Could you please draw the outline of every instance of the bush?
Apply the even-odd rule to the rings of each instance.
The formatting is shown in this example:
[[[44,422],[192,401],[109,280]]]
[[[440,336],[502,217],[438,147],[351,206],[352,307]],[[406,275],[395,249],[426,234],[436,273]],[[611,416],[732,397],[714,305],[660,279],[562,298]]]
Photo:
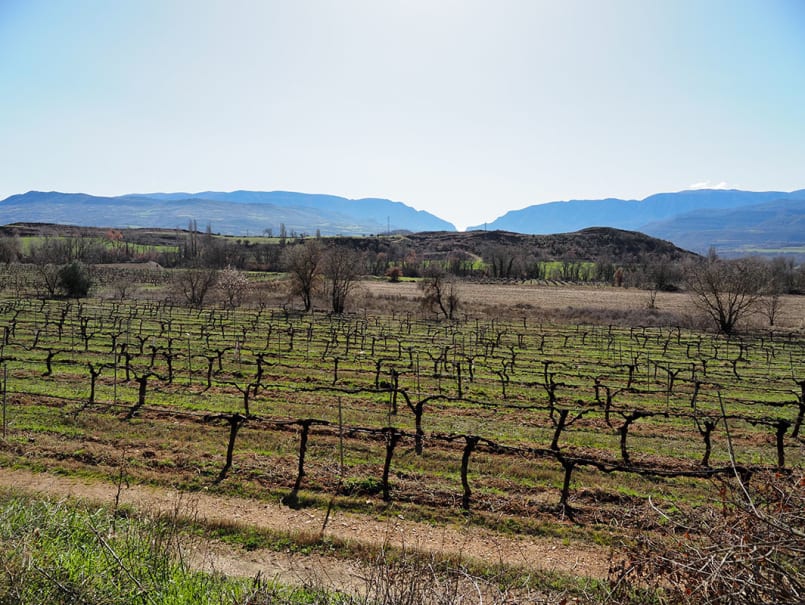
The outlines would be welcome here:
[[[395,283],[399,282],[401,277],[402,277],[403,273],[402,269],[398,266],[394,266],[390,268],[384,273],[390,282]]]
[[[82,264],[75,261],[59,269],[58,280],[59,285],[67,297],[72,298],[81,298],[87,296],[92,285],[92,282],[88,268]]]

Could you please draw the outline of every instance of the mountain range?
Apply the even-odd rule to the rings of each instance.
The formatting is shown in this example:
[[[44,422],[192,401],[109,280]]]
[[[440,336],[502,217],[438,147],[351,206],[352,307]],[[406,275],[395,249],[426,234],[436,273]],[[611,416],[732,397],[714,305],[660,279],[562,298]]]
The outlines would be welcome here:
[[[192,220],[203,230],[208,224],[213,232],[236,235],[257,235],[268,232],[278,235],[282,225],[288,234],[365,235],[390,232],[455,231],[454,225],[428,212],[416,210],[406,204],[378,198],[350,199],[334,196],[279,191],[269,192],[252,191],[130,194],[114,197],[102,197],[79,193],[43,192],[32,191],[10,197],[0,202],[0,224],[35,222],[120,228],[137,227],[186,228]],[[685,249],[703,253],[712,246],[724,257],[751,254],[792,254],[805,259],[805,189],[789,192],[774,191],[756,192],[738,190],[702,189],[652,195],[641,200],[608,199],[549,202],[511,211],[489,223],[467,230],[499,230],[527,234],[568,233],[591,227],[609,227],[640,232],[669,241]]]
[[[0,202],[0,224],[20,222],[41,222],[85,226],[98,226],[118,228],[154,227],[174,229],[187,227],[192,220],[203,230],[208,224],[213,232],[236,235],[257,235],[269,231],[278,236],[283,225],[288,234],[357,235],[385,233],[389,231],[455,231],[455,226],[425,211],[419,211],[402,203],[383,199],[370,198],[354,200],[335,196],[276,191],[272,192],[244,191],[223,192],[130,194],[113,197],[94,196],[82,193],[43,192],[32,191],[24,194],[14,195]]]
[[[636,231],[670,241],[683,248],[701,253],[714,246],[721,255],[732,256],[755,253],[805,255],[805,190],[755,192],[738,190],[702,189],[652,195],[642,200],[627,200],[612,198],[597,200],[576,200],[538,204],[509,212],[490,223],[468,229],[508,230],[532,234],[544,234],[574,231],[594,226],[603,226]]]

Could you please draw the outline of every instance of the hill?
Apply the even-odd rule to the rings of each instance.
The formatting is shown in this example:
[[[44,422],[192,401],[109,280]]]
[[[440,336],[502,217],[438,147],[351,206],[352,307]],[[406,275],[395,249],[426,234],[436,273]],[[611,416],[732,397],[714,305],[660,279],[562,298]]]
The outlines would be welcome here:
[[[504,231],[470,231],[459,233],[417,233],[404,236],[415,248],[436,255],[462,251],[482,257],[488,256],[494,248],[524,251],[534,257],[549,260],[600,261],[605,260],[626,264],[642,257],[664,257],[674,261],[680,261],[695,255],[670,243],[638,232],[602,227],[593,227],[574,232],[545,235],[526,234]]]
[[[275,191],[271,192],[241,191],[227,192],[130,194],[114,197],[94,196],[82,193],[32,192],[12,196],[0,202],[0,224],[27,222],[119,228],[155,227],[171,229],[186,227],[194,219],[201,228],[209,224],[215,232],[237,235],[258,234],[268,230],[277,235],[283,224],[288,233],[334,235],[365,235],[397,231],[456,230],[453,225],[425,211],[419,211],[402,203],[375,198],[353,200],[334,196]]]

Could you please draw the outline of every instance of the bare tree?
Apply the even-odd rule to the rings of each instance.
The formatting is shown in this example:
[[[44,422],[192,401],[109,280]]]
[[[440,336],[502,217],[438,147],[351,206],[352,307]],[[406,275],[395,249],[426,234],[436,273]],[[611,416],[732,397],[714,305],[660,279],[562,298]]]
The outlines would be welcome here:
[[[17,261],[21,254],[21,245],[18,237],[14,236],[10,237],[0,237],[0,263],[7,264]]]
[[[198,266],[193,268],[181,270],[177,273],[176,281],[176,285],[187,303],[194,307],[201,307],[207,294],[214,285],[217,279],[218,271],[214,269]]]
[[[200,254],[199,237],[197,222],[195,219],[191,219],[188,224],[184,245],[182,248],[182,256],[186,259],[190,260],[198,258]]]
[[[283,251],[282,258],[282,265],[290,276],[292,284],[292,293],[301,297],[305,312],[309,312],[312,307],[312,296],[321,277],[321,269],[323,254],[323,248],[319,240],[308,240],[303,243],[290,246]]]
[[[361,272],[361,256],[357,251],[345,245],[338,246],[337,245],[329,248],[324,258],[323,269],[326,290],[331,302],[331,310],[338,315],[344,312],[347,298],[353,289]]]
[[[28,255],[31,262],[37,265],[44,265],[48,264],[63,265],[75,260],[77,257],[74,250],[74,245],[78,242],[80,238],[56,238],[47,236],[31,247]]]
[[[732,334],[738,322],[747,315],[754,311],[763,291],[766,280],[766,273],[761,262],[750,258],[730,261],[720,260],[712,251],[707,259],[690,266],[687,275],[687,286],[695,303],[713,321],[720,332],[727,335]]]
[[[775,326],[775,321],[783,304],[782,295],[790,291],[793,287],[793,274],[794,266],[790,259],[780,258],[775,258],[767,264],[768,274],[764,284],[761,297],[758,302],[759,311],[766,317],[771,327]]]
[[[780,310],[783,305],[782,292],[774,287],[772,286],[764,291],[762,296],[758,302],[758,307],[760,311],[767,319],[770,327],[774,327],[777,316]]]
[[[655,291],[674,291],[678,289],[677,284],[682,280],[682,273],[679,268],[678,264],[666,255],[663,255],[653,259],[643,258],[641,264],[644,269],[643,285],[648,287]]]
[[[44,295],[50,298],[54,298],[59,290],[60,282],[60,274],[61,266],[50,263],[45,263],[41,264],[36,264],[35,267],[37,278],[37,289],[44,289]]]
[[[419,286],[423,291],[423,298],[422,303],[424,307],[432,311],[437,309],[448,320],[454,319],[459,307],[460,302],[458,288],[455,278],[447,275],[442,268],[436,265],[430,265],[425,271],[425,275]]]
[[[502,244],[495,244],[486,247],[483,251],[482,255],[489,268],[492,277],[507,279],[515,277],[521,277],[523,272],[523,250],[518,246]]]
[[[69,240],[46,237],[41,241],[30,248],[29,260],[34,264],[36,276],[36,287],[40,294],[49,298],[55,297],[59,290],[59,273],[62,266],[73,259],[68,244]]]

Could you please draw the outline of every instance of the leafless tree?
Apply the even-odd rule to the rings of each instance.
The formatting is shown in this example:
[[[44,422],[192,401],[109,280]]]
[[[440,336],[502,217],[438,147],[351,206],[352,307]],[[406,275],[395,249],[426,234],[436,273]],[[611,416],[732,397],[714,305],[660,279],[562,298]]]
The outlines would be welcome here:
[[[489,268],[492,278],[506,278],[521,277],[523,270],[523,250],[518,246],[500,244],[496,244],[485,247],[483,251],[483,257]]]
[[[303,243],[286,247],[282,255],[282,265],[290,277],[292,284],[292,293],[301,297],[305,312],[309,312],[312,307],[312,297],[321,278],[321,268],[323,256],[323,248],[319,240],[308,240]]]
[[[20,242],[18,237],[9,237],[0,237],[0,263],[7,264],[14,262],[21,256],[21,249]]]
[[[113,290],[115,297],[121,300],[124,300],[132,297],[133,293],[135,293],[137,289],[137,282],[131,278],[132,277],[123,275],[114,278],[110,284]]]
[[[59,265],[64,265],[76,259],[76,255],[73,246],[81,238],[56,238],[46,237],[31,247],[28,255],[31,262],[39,266],[48,264]]]
[[[769,326],[773,327],[780,310],[783,305],[783,300],[782,295],[790,291],[793,286],[793,264],[789,264],[788,259],[778,258],[768,262],[768,272],[758,304],[758,308],[761,314],[765,316],[768,321]]]
[[[55,297],[59,290],[59,273],[62,266],[73,259],[66,239],[57,239],[47,237],[32,247],[29,253],[29,259],[34,265],[36,277],[36,286],[41,295],[51,298]]]
[[[190,306],[197,307],[201,307],[208,293],[216,282],[218,274],[218,270],[204,267],[199,266],[178,271],[176,278],[176,285],[185,300]]]
[[[50,298],[54,298],[59,290],[60,280],[60,274],[61,266],[51,263],[35,264],[35,270],[37,277],[37,288],[44,290],[43,294]]]
[[[768,319],[769,326],[773,327],[780,310],[783,305],[783,301],[781,293],[779,290],[771,289],[763,292],[763,296],[759,299],[758,306],[760,313]]]
[[[326,290],[330,300],[333,313],[340,314],[344,312],[347,298],[354,288],[362,269],[361,256],[357,251],[345,245],[337,245],[329,248],[324,256],[323,265],[323,272]]]
[[[687,287],[696,305],[710,318],[721,333],[728,335],[732,334],[740,320],[755,310],[764,290],[767,279],[767,274],[762,262],[756,259],[748,258],[728,261],[719,259],[711,252],[707,259],[691,265],[687,273]]]
[[[448,276],[439,266],[431,265],[425,271],[425,275],[419,286],[423,291],[423,306],[430,310],[437,310],[448,320],[454,319],[460,304],[459,292],[455,278]]]

